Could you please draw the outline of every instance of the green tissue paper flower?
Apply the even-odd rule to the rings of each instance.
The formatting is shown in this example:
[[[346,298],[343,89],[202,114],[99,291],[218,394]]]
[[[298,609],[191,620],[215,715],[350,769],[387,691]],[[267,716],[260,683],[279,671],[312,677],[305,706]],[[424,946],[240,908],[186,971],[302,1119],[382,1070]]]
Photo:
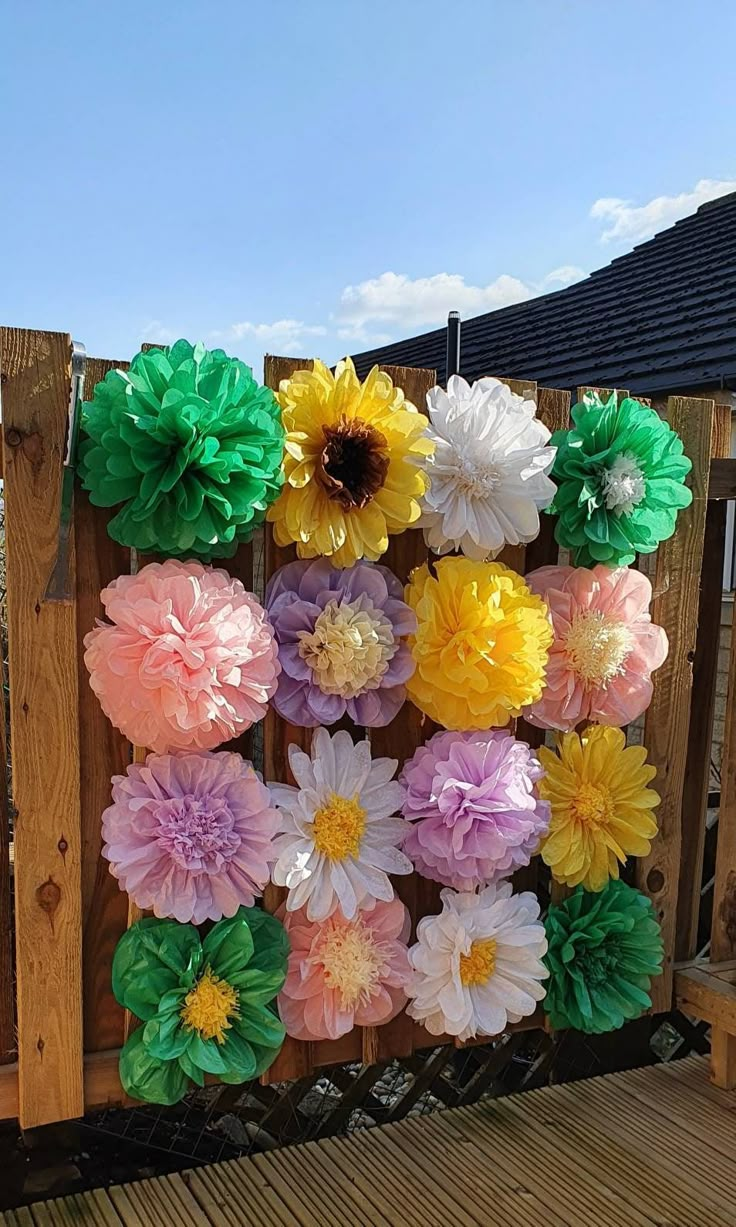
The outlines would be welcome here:
[[[95,387],[93,399],[84,408],[83,426],[87,437],[80,446],[79,473],[94,505],[105,507],[122,506],[107,527],[112,539],[141,551],[205,559],[233,556],[239,544],[250,538],[281,489],[284,434],[278,403],[272,391],[257,384],[248,366],[224,353],[180,340],[170,347],[137,354],[127,371],[113,370]]]
[[[282,1045],[286,1032],[272,1003],[285,981],[289,946],[288,937],[280,921],[259,909],[241,907],[234,917],[217,922],[202,941],[195,927],[157,918],[145,918],[128,929],[117,944],[112,969],[113,990],[117,1001],[145,1024],[131,1034],[120,1055],[120,1078],[125,1091],[136,1099],[163,1104],[177,1103],[189,1089],[190,1080],[202,1087],[205,1073],[216,1075],[224,1082],[238,1084],[256,1077],[271,1065]]]
[[[555,536],[560,545],[572,551],[574,565],[591,566],[601,562],[613,567],[634,563],[637,553],[648,553],[673,534],[678,511],[692,503],[692,492],[683,484],[691,468],[691,462],[683,453],[682,440],[653,409],[627,397],[617,406],[615,392],[604,404],[596,393],[589,393],[572,408],[572,429],[555,432],[550,442],[558,448],[552,475],[559,488],[549,512],[558,514]]]
[[[652,1005],[649,993],[651,979],[660,974],[663,955],[661,932],[650,899],[620,880],[611,880],[602,892],[590,893],[580,887],[562,904],[550,906],[545,923],[549,949],[544,960],[550,974],[544,1007],[555,1029],[572,1028],[589,1034],[613,1031],[645,1012]]]

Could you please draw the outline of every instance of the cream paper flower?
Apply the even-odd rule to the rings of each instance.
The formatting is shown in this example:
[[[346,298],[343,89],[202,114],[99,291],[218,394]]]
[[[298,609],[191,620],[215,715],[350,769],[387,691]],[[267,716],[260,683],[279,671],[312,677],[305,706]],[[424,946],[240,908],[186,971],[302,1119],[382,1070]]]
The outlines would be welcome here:
[[[275,840],[276,861],[272,873],[273,882],[288,889],[287,911],[295,911],[304,905],[309,921],[322,921],[340,908],[348,921],[362,908],[370,907],[377,900],[388,902],[395,896],[388,874],[411,874],[412,863],[399,849],[410,824],[395,816],[403,803],[404,789],[393,777],[399,763],[383,757],[372,761],[369,741],[353,742],[349,733],[340,730],[333,737],[322,727],[314,733],[310,756],[292,744],[289,748],[289,764],[297,786],[270,783],[272,799],[281,812],[282,832]]]
[[[557,449],[547,446],[551,432],[535,417],[536,404],[514,393],[496,378],[483,378],[470,385],[457,374],[449,379],[447,392],[437,385],[427,395],[427,408],[431,423],[429,435],[436,445],[434,453],[426,459],[431,488],[423,495],[421,524],[427,546],[439,555],[456,549],[475,561],[495,557],[506,544],[515,545],[532,541],[539,533],[539,510],[550,505],[557,489],[547,474],[554,461]]]
[[[532,1014],[546,992],[541,982],[549,974],[541,960],[548,948],[544,928],[539,919],[539,902],[531,892],[513,895],[509,881],[484,887],[479,893],[446,889],[441,892],[442,910],[439,915],[424,917],[417,926],[417,942],[409,951],[413,972],[407,992],[411,999],[406,1012],[434,1035],[449,1034],[464,1040],[480,1035],[499,1035],[508,1025]]]

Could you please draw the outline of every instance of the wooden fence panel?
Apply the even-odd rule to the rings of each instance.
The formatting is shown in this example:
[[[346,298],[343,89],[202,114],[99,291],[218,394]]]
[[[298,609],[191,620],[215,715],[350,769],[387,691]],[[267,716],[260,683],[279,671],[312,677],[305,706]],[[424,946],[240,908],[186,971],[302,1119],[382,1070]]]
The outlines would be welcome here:
[[[76,604],[44,602],[45,588],[56,557],[59,520],[61,466],[65,449],[70,389],[70,336],[62,334],[2,329],[3,395],[11,727],[17,818],[15,840],[16,949],[19,1051],[18,1097],[20,1126],[30,1127],[79,1115],[83,1112],[81,855]],[[73,532],[70,565],[74,576]]]
[[[93,507],[78,482],[75,497],[77,629],[82,846],[82,881],[84,1045],[88,1053],[117,1048],[123,1043],[123,1011],[114,998],[111,985],[111,965],[115,947],[127,924],[128,900],[109,870],[109,863],[101,857],[101,816],[111,799],[111,776],[123,773],[130,760],[130,745],[105,715],[89,683],[89,676],[84,661],[83,639],[103,614],[100,593],[110,582],[130,570],[130,551],[110,538],[106,528],[111,514],[108,509]],[[84,399],[91,400],[96,385],[113,368],[127,369],[128,364],[90,358],[87,363]]]
[[[648,856],[636,861],[636,883],[652,900],[662,927],[665,955],[663,973],[652,985],[652,1006],[655,1013],[671,1009],[678,891],[682,842],[682,803],[689,728],[693,665],[696,644],[700,578],[702,569],[714,404],[712,400],[670,396],[667,417],[672,428],[682,437],[686,454],[692,461],[693,504],[678,515],[676,533],[657,550],[652,619],[666,629],[669,639],[669,657],[654,675],[654,696],[645,716],[644,741],[650,763],[658,769],[654,786],[662,799],[657,811],[659,834]]]

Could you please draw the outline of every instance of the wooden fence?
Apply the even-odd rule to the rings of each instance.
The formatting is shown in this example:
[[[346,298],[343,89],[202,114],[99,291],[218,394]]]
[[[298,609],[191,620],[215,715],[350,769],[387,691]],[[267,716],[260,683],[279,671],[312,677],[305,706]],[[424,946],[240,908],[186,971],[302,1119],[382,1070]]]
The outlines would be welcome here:
[[[70,336],[6,328],[0,332],[13,805],[13,882],[10,873],[10,832],[6,813],[0,823],[0,1063],[0,1119],[18,1116],[24,1128],[80,1115],[86,1109],[124,1103],[118,1076],[118,1055],[127,1023],[111,992],[110,971],[115,944],[135,914],[101,856],[101,815],[110,800],[110,778],[131,760],[131,747],[106,719],[89,685],[80,645],[101,612],[99,594],[108,582],[131,568],[130,551],[109,540],[106,514],[76,489],[71,563],[73,600],[65,605],[43,600],[55,556],[70,387]],[[636,869],[638,885],[652,898],[662,923],[666,950],[665,972],[654,988],[654,1010],[667,1011],[672,1005],[674,960],[693,957],[701,881],[717,651],[712,651],[720,604],[725,504],[713,501],[736,497],[736,461],[728,461],[731,410],[710,400],[670,396],[666,412],[693,462],[693,503],[679,518],[676,535],[659,549],[654,565],[654,619],[667,629],[671,654],[655,676],[654,698],[646,716],[644,740],[658,775],[660,836]],[[339,1041],[307,1044],[289,1039],[264,1081],[295,1079],[324,1064],[397,1058],[440,1042],[403,1014],[385,1027],[357,1029]],[[724,749],[724,799],[714,941],[722,959],[736,954],[736,857],[736,720],[731,720]],[[370,731],[375,752],[406,758],[433,730],[408,703],[389,727]],[[287,779],[286,746],[293,741],[305,744],[310,731],[289,726],[271,711],[263,725],[265,779]],[[542,533],[530,546],[506,550],[501,559],[522,572],[558,560],[551,517],[543,517]],[[570,393],[509,378],[508,385],[536,396],[539,416],[552,430],[567,425]],[[420,534],[412,530],[392,539],[385,561],[401,579],[428,556]],[[438,887],[416,876],[395,883],[415,921],[436,906]],[[385,368],[411,401],[421,407],[435,371]],[[273,388],[304,361],[268,357],[264,379]],[[252,588],[253,548],[245,545],[225,566]],[[125,364],[88,358],[85,397],[110,368]],[[267,531],[265,545],[266,578],[293,554],[275,547]],[[518,875],[519,884],[534,889],[540,867],[534,863]],[[519,733],[537,746],[544,734],[519,721]],[[282,892],[269,886],[264,905],[274,911]],[[731,694],[736,697],[736,652],[732,651]],[[236,746],[248,756],[252,737],[245,735]],[[540,1027],[539,1014],[519,1026]],[[14,977],[11,942],[15,930]]]

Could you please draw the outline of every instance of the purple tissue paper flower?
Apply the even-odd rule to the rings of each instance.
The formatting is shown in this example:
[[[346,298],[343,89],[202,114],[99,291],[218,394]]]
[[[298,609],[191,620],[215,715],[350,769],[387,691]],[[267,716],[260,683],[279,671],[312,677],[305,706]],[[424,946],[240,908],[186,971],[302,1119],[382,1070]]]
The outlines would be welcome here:
[[[284,566],[272,576],[266,591],[266,608],[275,633],[282,672],[273,704],[281,716],[294,725],[308,727],[329,726],[347,714],[359,727],[385,726],[394,718],[405,700],[405,683],[414,671],[414,663],[405,639],[417,629],[415,615],[403,599],[402,583],[384,566],[360,561],[346,570],[336,570],[328,559],[297,561]]]
[[[273,845],[281,820],[268,791],[250,763],[232,751],[204,752],[147,756],[145,764],[130,764],[125,774],[112,777],[112,803],[102,815],[103,856],[110,862],[110,870],[140,909],[152,909],[156,915],[196,924],[233,916],[241,905],[251,908],[269,880],[271,864],[276,860]]]
[[[471,889],[506,877],[529,862],[549,828],[550,804],[537,796],[535,786],[544,771],[529,746],[502,730],[484,732],[437,732],[406,764],[399,780],[408,790],[402,814],[413,823],[402,847],[422,875],[456,889]]]

